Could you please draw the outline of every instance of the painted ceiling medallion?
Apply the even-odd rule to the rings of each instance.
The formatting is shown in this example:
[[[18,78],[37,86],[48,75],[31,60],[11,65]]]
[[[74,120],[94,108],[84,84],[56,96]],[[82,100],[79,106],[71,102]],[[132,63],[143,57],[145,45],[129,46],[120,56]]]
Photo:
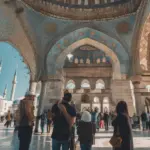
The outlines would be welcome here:
[[[92,37],[94,34],[95,36],[95,32],[91,32]]]
[[[69,45],[69,41],[68,40],[64,40],[64,44],[65,46]]]
[[[79,35],[82,36],[85,34],[82,32],[80,32]]]
[[[57,24],[55,23],[47,23],[45,26],[45,32],[51,33],[55,33],[57,29]]]
[[[116,27],[117,32],[120,33],[128,33],[130,30],[130,24],[128,22],[122,21],[124,22],[120,22]]]

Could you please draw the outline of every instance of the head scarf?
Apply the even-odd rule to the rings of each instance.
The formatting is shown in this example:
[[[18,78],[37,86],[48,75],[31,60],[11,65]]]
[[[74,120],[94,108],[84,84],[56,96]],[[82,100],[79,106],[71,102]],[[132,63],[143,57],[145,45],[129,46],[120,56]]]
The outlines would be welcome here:
[[[82,115],[81,120],[85,122],[91,122],[91,115],[88,111],[84,111]]]

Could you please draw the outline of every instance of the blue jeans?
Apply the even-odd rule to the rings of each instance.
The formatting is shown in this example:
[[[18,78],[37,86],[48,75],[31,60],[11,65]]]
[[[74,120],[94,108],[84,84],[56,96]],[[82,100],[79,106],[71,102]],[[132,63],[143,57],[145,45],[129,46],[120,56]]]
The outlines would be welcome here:
[[[81,149],[82,150],[91,150],[92,148],[93,147],[89,144],[82,144],[80,145]]]
[[[69,141],[58,141],[54,139],[52,139],[52,150],[60,150],[62,145],[62,150],[68,150],[69,148]]]

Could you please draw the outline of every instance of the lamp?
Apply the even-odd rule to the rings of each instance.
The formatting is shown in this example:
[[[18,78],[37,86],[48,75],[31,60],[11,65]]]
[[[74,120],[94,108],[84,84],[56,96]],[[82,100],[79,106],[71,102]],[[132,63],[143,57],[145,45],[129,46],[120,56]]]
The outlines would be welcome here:
[[[73,56],[70,52],[67,56],[70,61]]]

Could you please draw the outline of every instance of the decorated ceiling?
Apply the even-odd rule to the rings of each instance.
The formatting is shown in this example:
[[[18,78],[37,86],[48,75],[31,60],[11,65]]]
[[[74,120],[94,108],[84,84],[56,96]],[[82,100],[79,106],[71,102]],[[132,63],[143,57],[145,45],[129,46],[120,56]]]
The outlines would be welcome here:
[[[74,43],[82,39],[88,38],[100,42],[98,43],[102,43],[111,49],[117,56],[119,60],[121,65],[121,69],[122,73],[128,73],[130,58],[129,53],[118,41],[111,37],[101,32],[90,28],[84,28],[86,27],[79,29],[72,32],[63,37],[59,40],[56,43],[50,50],[48,54],[47,60],[48,72],[50,73],[54,71],[52,67],[48,67],[54,65],[54,63],[62,52],[63,51],[69,46]],[[92,43],[89,43],[89,45],[92,45]],[[103,51],[105,51],[104,49]],[[61,63],[60,65],[62,65]]]
[[[42,73],[47,74],[55,73],[56,69],[55,63],[57,58],[62,54],[60,53],[65,53],[65,49],[69,46],[76,42],[87,38],[95,41],[102,44],[111,50],[112,53],[116,55],[119,61],[121,68],[121,73],[128,74],[130,69],[129,65],[131,61],[132,57],[132,40],[134,32],[136,17],[136,13],[124,16],[125,17],[112,18],[109,20],[105,19],[101,20],[86,21],[68,20],[47,16],[35,11],[31,8],[26,5],[23,5],[24,11],[18,17],[21,25],[22,25],[25,32],[29,40],[32,45],[35,52],[36,57],[36,61],[39,69],[42,69]],[[0,26],[1,26],[0,30],[3,36],[6,40],[9,35],[7,35],[8,31],[16,32],[13,22],[16,19],[10,20],[6,12],[7,8],[4,12],[1,8],[2,13],[0,13]],[[9,30],[6,30],[5,25],[10,25]],[[6,4],[5,7],[9,7]],[[101,51],[105,51],[104,49]],[[88,44],[92,45],[91,43]]]

